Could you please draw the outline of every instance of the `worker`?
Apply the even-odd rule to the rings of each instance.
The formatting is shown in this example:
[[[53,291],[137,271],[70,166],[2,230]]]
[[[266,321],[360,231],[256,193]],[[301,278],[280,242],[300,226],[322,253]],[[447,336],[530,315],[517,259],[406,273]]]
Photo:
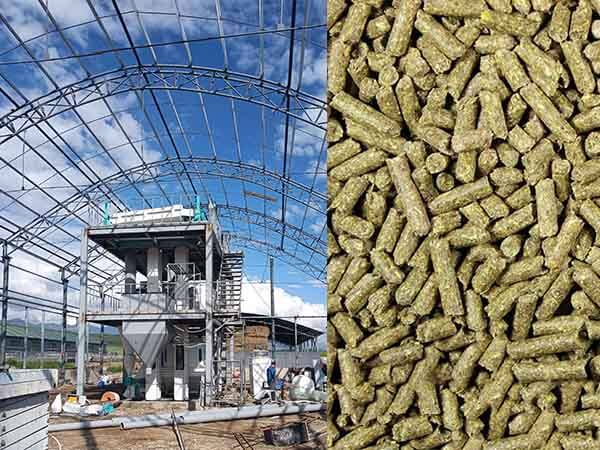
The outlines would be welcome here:
[[[273,389],[275,388],[276,376],[276,364],[275,360],[272,360],[270,366],[267,370],[267,383],[269,387],[269,388]]]

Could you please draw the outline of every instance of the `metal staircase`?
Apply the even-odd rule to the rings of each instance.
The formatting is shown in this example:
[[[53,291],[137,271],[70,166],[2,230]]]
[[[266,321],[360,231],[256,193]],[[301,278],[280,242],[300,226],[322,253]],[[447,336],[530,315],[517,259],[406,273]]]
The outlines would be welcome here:
[[[233,253],[225,253],[223,254],[217,287],[216,312],[221,313],[233,313],[239,315],[241,306],[242,270],[244,256],[242,252],[237,252]]]

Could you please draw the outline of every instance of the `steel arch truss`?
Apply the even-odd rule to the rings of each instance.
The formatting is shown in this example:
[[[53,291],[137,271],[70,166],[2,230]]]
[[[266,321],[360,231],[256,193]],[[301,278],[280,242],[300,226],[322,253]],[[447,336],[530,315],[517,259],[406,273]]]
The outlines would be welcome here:
[[[0,118],[0,145],[31,127],[38,125],[58,115],[95,101],[99,101],[108,97],[133,91],[150,90],[186,91],[221,96],[253,103],[284,114],[321,129],[326,130],[326,104],[324,100],[265,79],[221,69],[158,64],[129,66],[121,69],[91,76],[72,84],[62,87],[36,99],[29,101]],[[290,106],[286,108],[286,98],[290,98]]]
[[[181,158],[169,158],[131,168],[123,174],[119,172],[88,187],[40,216],[10,235],[6,240],[17,248],[21,248],[39,240],[58,226],[66,224],[73,219],[75,214],[88,207],[97,208],[101,200],[115,201],[114,199],[97,197],[98,187],[111,186],[111,192],[116,193],[131,186],[131,182],[154,181],[162,180],[171,176],[177,176],[185,173],[199,177],[208,176],[242,180],[277,193],[283,193],[282,189],[286,189],[286,195],[290,198],[310,209],[315,214],[322,217],[326,214],[326,196],[310,187],[289,178],[284,178],[279,174],[257,166],[241,162],[200,157]],[[255,224],[259,224],[288,237],[301,245],[326,256],[326,243],[319,237],[306,232],[303,227],[295,226],[289,222],[285,224],[274,217],[260,213],[262,217],[260,223],[255,220]],[[239,219],[241,214],[250,209],[238,208],[232,205],[222,205],[228,210],[235,211],[236,216],[226,217]]]
[[[281,235],[285,232],[287,237],[304,247],[305,252],[292,251],[288,249],[283,249],[270,242],[261,241],[245,234],[228,232],[230,243],[271,255],[289,264],[290,260],[294,261],[294,266],[306,274],[325,283],[325,267],[327,256],[327,244],[315,236],[288,223],[284,228],[280,220],[272,216],[268,216],[261,212],[229,205],[216,205],[220,218],[255,225]],[[89,264],[93,264],[103,258],[109,256],[108,251],[96,245],[91,245]],[[74,256],[73,260],[67,265],[69,277],[79,271],[79,256]]]
[[[294,268],[314,278],[322,283],[326,283],[326,266],[322,265],[310,258],[305,259],[294,255],[284,248],[276,247],[269,242],[253,239],[242,234],[232,234],[230,237],[230,242],[237,243],[243,247],[251,249],[267,254],[271,255],[289,264],[293,264]]]

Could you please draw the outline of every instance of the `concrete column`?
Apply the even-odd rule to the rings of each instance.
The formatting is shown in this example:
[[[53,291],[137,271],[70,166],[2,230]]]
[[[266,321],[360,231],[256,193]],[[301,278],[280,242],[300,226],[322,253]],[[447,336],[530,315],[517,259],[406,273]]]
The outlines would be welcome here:
[[[0,370],[6,366],[6,351],[7,329],[8,299],[9,269],[10,258],[8,255],[8,245],[6,241],[3,241],[3,251],[2,255],[3,269],[3,283],[1,296],[2,300],[2,312],[0,326]]]
[[[87,302],[88,278],[88,237],[87,228],[82,229],[81,244],[80,271],[80,296],[78,330],[77,357],[77,396],[84,395],[85,380],[86,372],[86,324]]]
[[[175,297],[178,309],[187,309],[191,307],[188,296],[188,285],[189,275],[176,275],[175,293]],[[189,248],[184,246],[175,247],[174,258],[174,262],[177,264],[182,264],[187,269],[187,265],[189,262]]]
[[[136,278],[136,255],[135,251],[131,251],[125,254],[125,294],[131,294],[135,292]]]
[[[149,293],[160,292],[160,283],[162,274],[162,270],[160,254],[160,250],[158,247],[154,247],[147,250],[147,268],[148,290]]]
[[[205,329],[206,357],[206,381],[207,385],[206,396],[206,401],[207,405],[212,405],[213,383],[214,380],[213,371],[213,296],[214,279],[213,268],[213,248],[214,234],[209,227],[206,231],[205,262],[206,270],[206,325]]]

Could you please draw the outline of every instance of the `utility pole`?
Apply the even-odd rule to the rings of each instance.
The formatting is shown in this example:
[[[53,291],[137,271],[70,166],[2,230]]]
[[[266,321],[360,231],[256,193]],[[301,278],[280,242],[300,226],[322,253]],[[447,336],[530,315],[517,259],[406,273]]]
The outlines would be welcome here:
[[[272,256],[269,257],[270,277],[270,291],[271,313],[271,330],[272,352],[272,358],[274,361],[275,357],[276,336],[275,333],[275,310],[274,287],[274,261]]]

